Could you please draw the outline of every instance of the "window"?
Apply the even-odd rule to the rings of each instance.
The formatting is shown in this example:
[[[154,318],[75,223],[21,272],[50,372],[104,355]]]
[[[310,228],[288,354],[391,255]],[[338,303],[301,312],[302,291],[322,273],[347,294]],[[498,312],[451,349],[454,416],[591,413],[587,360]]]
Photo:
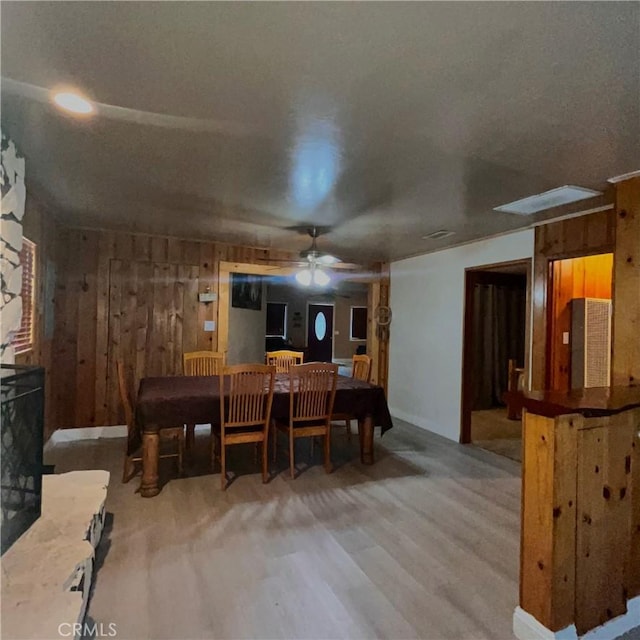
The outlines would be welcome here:
[[[285,303],[267,302],[266,323],[266,337],[280,337],[285,339],[286,337],[287,304]]]
[[[354,341],[357,340],[366,340],[367,336],[367,307],[356,307],[352,306],[351,309],[350,336],[350,340]]]
[[[23,238],[23,242],[22,249],[20,253],[20,261],[22,268],[22,286],[21,290],[22,306],[22,316],[20,329],[14,335],[12,343],[16,354],[25,352],[31,350],[33,346],[34,322],[35,283],[36,245],[28,239]]]

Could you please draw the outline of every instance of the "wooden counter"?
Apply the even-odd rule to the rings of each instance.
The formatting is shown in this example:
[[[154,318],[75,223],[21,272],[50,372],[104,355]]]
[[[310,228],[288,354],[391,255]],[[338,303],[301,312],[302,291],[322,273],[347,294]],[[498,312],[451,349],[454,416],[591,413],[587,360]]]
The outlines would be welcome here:
[[[640,593],[640,386],[582,390],[564,394],[556,392],[525,392],[523,396],[523,465],[520,606],[553,632],[574,624],[579,635],[625,613],[627,601]]]
[[[528,391],[522,392],[522,406],[528,411],[537,415],[554,418],[560,415],[575,413],[588,417],[596,417],[616,415],[621,412],[640,407],[640,386],[628,386],[626,387],[610,387],[575,390],[569,392],[547,391]]]

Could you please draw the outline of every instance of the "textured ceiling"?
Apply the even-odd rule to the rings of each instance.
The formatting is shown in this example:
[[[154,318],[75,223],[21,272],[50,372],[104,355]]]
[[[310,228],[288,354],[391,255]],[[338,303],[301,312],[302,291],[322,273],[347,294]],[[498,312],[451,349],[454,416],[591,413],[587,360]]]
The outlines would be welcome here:
[[[28,181],[53,199],[67,223],[296,249],[304,248],[308,239],[286,228],[303,223],[334,226],[318,244],[348,260],[387,259],[415,254],[528,225],[532,219],[493,212],[492,207],[566,183],[602,189],[607,178],[640,168],[640,3],[269,3],[3,2],[2,7],[2,78],[2,124],[27,156]],[[100,103],[98,115],[87,122],[63,116],[47,102],[47,90],[61,83],[74,85]],[[443,227],[457,232],[446,240],[425,240],[421,237]]]

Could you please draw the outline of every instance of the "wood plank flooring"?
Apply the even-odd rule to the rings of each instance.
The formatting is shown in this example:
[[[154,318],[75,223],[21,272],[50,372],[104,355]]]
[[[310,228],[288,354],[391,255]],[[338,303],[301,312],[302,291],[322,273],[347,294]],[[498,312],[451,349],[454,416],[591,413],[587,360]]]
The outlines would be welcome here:
[[[316,461],[293,482],[285,472],[286,459],[279,460],[280,474],[263,486],[251,447],[231,447],[229,468],[241,473],[224,493],[219,490],[219,476],[206,471],[206,438],[197,439],[198,453],[185,478],[175,478],[171,460],[162,470],[167,481],[159,497],[144,500],[136,492],[138,478],[123,486],[120,481],[124,441],[103,440],[54,445],[45,458],[59,472],[83,468],[105,468],[113,473],[106,507],[111,515],[100,548],[95,586],[88,613],[95,622],[117,624],[118,638],[189,639],[220,638],[342,638],[511,639],[511,620],[518,598],[520,464],[473,447],[461,446],[397,420],[396,427],[376,442],[377,463],[369,468],[360,464],[356,444],[348,446],[343,429],[335,429],[334,447],[335,472],[325,475],[316,446]],[[299,460],[308,459],[305,447]]]

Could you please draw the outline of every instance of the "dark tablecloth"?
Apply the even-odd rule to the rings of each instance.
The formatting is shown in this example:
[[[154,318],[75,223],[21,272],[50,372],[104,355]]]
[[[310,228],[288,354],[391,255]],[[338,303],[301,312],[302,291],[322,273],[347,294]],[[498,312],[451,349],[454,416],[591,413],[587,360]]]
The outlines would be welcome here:
[[[219,394],[219,379],[215,376],[177,376],[143,378],[140,383],[136,407],[136,419],[137,433],[130,438],[129,449],[139,445],[141,432],[155,432],[164,427],[174,427],[183,424],[219,424],[220,415]],[[384,392],[381,387],[340,375],[337,381],[334,414],[347,413],[359,419],[371,414],[375,426],[380,426],[383,433],[393,427]],[[272,412],[272,417],[278,419],[287,419],[289,408],[289,378],[287,374],[276,374]]]

